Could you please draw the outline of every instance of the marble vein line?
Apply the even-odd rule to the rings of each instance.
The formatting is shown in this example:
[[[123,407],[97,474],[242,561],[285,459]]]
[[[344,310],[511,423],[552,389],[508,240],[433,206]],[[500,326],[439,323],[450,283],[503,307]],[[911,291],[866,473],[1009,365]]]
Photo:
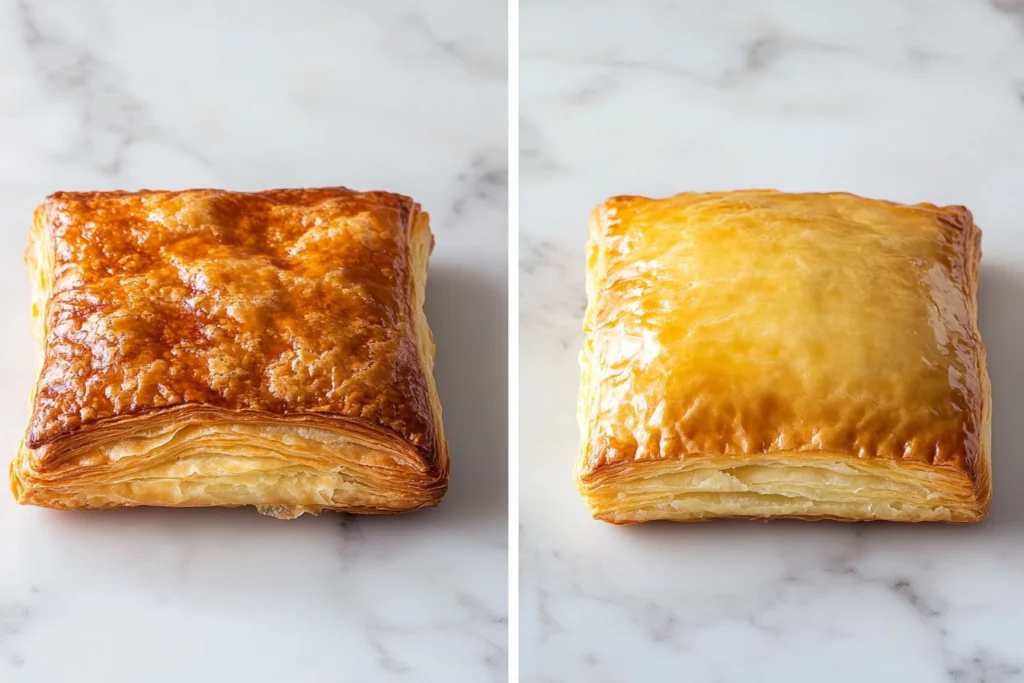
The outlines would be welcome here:
[[[172,139],[159,129],[143,102],[123,88],[111,65],[105,63],[87,49],[67,42],[51,32],[36,18],[33,8],[27,0],[18,0],[16,7],[23,42],[44,82],[57,98],[74,103],[79,115],[77,139],[62,157],[90,164],[106,176],[115,176],[121,171],[127,151],[140,140],[152,140],[171,147],[205,165],[210,164],[200,153]]]
[[[417,12],[411,12],[404,17],[404,23],[431,45],[438,54],[449,59],[471,75],[492,80],[504,80],[507,74],[504,65],[493,59],[488,55],[475,52],[461,42],[444,38],[437,33],[423,15]]]
[[[454,216],[461,216],[471,204],[480,202],[487,206],[504,210],[507,203],[508,173],[508,165],[505,150],[490,150],[474,155],[465,169],[457,175],[457,194],[449,209]]]

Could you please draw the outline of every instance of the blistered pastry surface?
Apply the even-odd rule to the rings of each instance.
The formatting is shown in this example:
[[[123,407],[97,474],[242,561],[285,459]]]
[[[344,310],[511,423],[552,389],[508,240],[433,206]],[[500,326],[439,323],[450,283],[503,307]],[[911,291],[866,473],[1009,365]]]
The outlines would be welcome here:
[[[171,406],[197,404],[232,410],[257,410],[274,414],[323,413],[361,419],[389,428],[423,453],[435,451],[435,423],[425,371],[418,357],[412,280],[417,269],[409,249],[414,230],[428,230],[425,214],[407,197],[382,192],[360,193],[341,188],[238,193],[214,190],[124,193],[56,193],[37,212],[33,240],[43,240],[54,250],[52,285],[45,312],[45,359],[36,389],[26,443],[33,448],[103,420]]]

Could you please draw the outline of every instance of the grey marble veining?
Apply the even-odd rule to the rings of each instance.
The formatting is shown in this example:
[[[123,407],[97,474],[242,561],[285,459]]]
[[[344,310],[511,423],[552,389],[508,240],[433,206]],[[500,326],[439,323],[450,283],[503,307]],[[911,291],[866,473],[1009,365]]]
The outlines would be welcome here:
[[[522,680],[530,682],[787,681],[961,683],[1024,682],[1024,460],[1017,454],[1024,439],[1024,366],[1020,344],[1024,328],[1024,37],[1020,2],[851,2],[598,2],[525,0],[522,4],[520,310],[521,568]],[[572,465],[579,439],[575,418],[588,211],[613,194],[665,195],[680,191],[770,186],[786,190],[845,190],[888,199],[968,205],[984,232],[980,290],[981,329],[988,353],[994,400],[994,506],[991,518],[978,527],[764,523],[663,524],[618,528],[592,521],[572,484]]]
[[[222,187],[237,189],[337,184],[410,193],[430,212],[436,239],[427,294],[427,311],[437,346],[436,374],[452,456],[451,492],[440,508],[402,517],[372,518],[327,514],[283,523],[248,510],[141,510],[78,514],[17,507],[9,496],[0,496],[0,681],[311,681],[503,681],[507,679],[507,413],[506,409],[507,165],[506,4],[499,2],[205,2],[155,3],[5,0],[0,3],[0,234],[0,310],[6,323],[0,356],[0,446],[12,455],[24,430],[34,354],[29,333],[29,289],[21,258],[33,207],[54,189]]]

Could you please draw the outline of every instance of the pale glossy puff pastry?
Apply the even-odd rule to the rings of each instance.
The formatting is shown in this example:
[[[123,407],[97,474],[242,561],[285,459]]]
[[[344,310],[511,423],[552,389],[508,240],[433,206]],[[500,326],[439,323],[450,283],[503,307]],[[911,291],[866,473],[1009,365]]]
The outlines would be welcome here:
[[[225,191],[56,193],[36,210],[26,258],[34,290],[33,316],[40,366],[27,432],[10,469],[12,490],[18,502],[57,508],[104,508],[120,506],[256,506],[262,512],[284,518],[328,510],[390,514],[438,504],[447,489],[449,460],[432,370],[435,347],[422,309],[432,237],[427,214],[408,197],[382,192],[361,193],[342,188],[239,193]]]
[[[981,235],[965,207],[908,206],[843,194],[788,194],[771,191],[688,193],[667,198],[615,197],[592,212],[587,258],[588,295],[579,408],[582,442],[576,470],[577,483],[595,517],[617,524],[657,520],[697,521],[720,517],[972,522],[985,518],[990,508],[991,391],[977,321],[976,297]]]

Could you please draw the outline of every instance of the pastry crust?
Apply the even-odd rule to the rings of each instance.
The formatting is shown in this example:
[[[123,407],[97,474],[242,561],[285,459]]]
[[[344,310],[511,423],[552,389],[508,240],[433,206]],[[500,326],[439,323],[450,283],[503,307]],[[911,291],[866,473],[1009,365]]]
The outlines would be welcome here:
[[[41,355],[26,436],[10,469],[12,490],[18,502],[58,508],[101,508],[132,505],[207,506],[256,505],[263,512],[286,518],[327,509],[369,513],[400,512],[438,504],[448,485],[448,455],[432,373],[434,346],[422,309],[432,237],[427,214],[408,197],[382,192],[359,193],[341,187],[240,193],[217,190],[56,193],[37,209],[25,257],[33,284],[33,327]]]
[[[977,320],[976,296],[981,234],[965,207],[907,206],[844,194],[797,194],[754,190],[704,194],[684,193],[663,200],[617,196],[598,207],[591,216],[579,418],[583,438],[576,469],[577,484],[596,518],[620,524],[654,520],[696,521],[722,517],[974,522],[986,517],[990,507],[991,390]]]

